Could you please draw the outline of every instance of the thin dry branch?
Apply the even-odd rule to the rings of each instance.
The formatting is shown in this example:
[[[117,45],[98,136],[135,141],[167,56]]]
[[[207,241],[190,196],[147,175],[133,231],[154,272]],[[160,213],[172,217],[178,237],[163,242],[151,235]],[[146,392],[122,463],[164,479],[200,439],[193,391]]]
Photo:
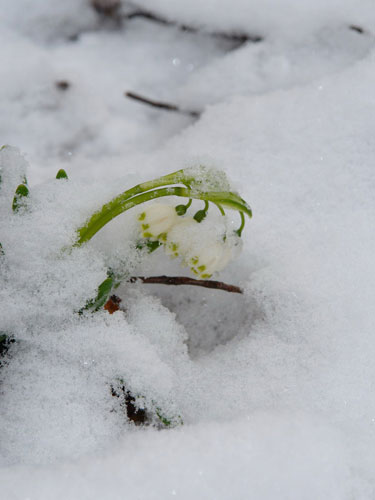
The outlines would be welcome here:
[[[350,25],[349,28],[350,29],[357,32],[357,33],[361,34],[365,33],[365,31],[361,26],[355,25]]]
[[[131,283],[135,283],[139,281],[146,284],[153,284],[176,285],[187,285],[198,286],[213,289],[221,290],[233,293],[238,293],[242,295],[243,291],[240,287],[233,285],[227,284],[223,282],[211,280],[200,280],[188,277],[181,277],[179,276],[175,277],[162,275],[160,276],[156,276],[148,277],[138,276],[129,278],[128,281]]]
[[[141,18],[167,26],[173,26],[183,31],[193,33],[199,33],[231,41],[239,45],[249,42],[257,43],[263,40],[263,37],[246,33],[227,32],[217,31],[204,31],[194,26],[183,24],[167,19],[156,13],[134,6],[134,10],[123,15],[123,18],[129,20],[137,18]]]
[[[187,115],[195,118],[199,117],[201,113],[197,111],[190,110],[186,110],[181,108],[176,105],[168,103],[157,101],[151,99],[136,93],[128,91],[123,94],[129,98],[140,102],[147,105],[161,109]]]
[[[182,31],[189,33],[196,33],[207,36],[213,37],[231,42],[233,45],[231,49],[237,48],[247,42],[257,43],[263,40],[262,36],[241,32],[208,31],[195,26],[185,24],[166,18],[159,14],[141,7],[132,2],[128,2],[120,0],[90,0],[92,6],[98,14],[104,18],[114,21],[118,27],[122,26],[123,21],[130,21],[134,19],[140,18],[169,27],[174,27]]]

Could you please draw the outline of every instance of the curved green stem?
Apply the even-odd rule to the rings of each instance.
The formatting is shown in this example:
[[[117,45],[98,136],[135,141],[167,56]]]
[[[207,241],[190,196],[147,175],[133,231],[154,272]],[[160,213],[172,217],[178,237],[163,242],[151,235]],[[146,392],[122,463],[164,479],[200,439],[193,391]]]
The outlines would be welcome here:
[[[187,210],[191,205],[193,200],[192,199],[191,197],[186,205],[185,206]]]
[[[132,197],[127,196],[127,192],[123,193],[123,198],[121,195],[102,207],[101,211],[94,213],[85,225],[78,229],[77,233],[79,237],[74,246],[79,246],[86,241],[90,240],[97,232],[115,217],[135,206],[150,200],[166,196],[181,196],[177,191],[185,188],[171,187],[152,190]]]
[[[209,201],[244,213],[251,217],[252,213],[250,208],[244,200],[236,194],[228,191],[219,192],[215,191],[202,191],[195,189],[177,186],[170,186],[170,184],[182,184],[190,186],[195,181],[194,176],[190,175],[185,170],[181,170],[154,180],[139,184],[119,195],[102,207],[100,211],[94,213],[88,221],[77,230],[77,240],[74,246],[79,246],[90,239],[103,227],[115,217],[135,206],[140,204],[160,197],[171,196],[177,196],[192,199],[199,199],[205,201],[207,206]]]
[[[221,205],[217,203],[215,203],[215,204],[219,210],[222,216],[225,216],[225,212]]]
[[[238,230],[235,231],[235,233],[237,233],[240,238],[245,225],[245,217],[243,212],[240,212],[241,222],[241,224]]]

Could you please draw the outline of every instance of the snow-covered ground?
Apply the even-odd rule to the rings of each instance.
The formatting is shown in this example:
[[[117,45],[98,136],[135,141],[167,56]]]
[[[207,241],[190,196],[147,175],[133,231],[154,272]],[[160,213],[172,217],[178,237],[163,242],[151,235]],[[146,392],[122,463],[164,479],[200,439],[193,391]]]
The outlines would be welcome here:
[[[371,499],[375,497],[375,221],[375,31],[375,6],[371,0],[219,0],[203,1],[141,0],[121,4],[112,19],[97,13],[87,0],[0,0],[0,143],[19,147],[29,165],[16,150],[5,148],[0,153],[2,184],[0,195],[0,240],[5,254],[1,262],[0,331],[15,336],[8,362],[0,369],[0,500],[193,499],[330,499]],[[90,298],[116,261],[137,275],[187,274],[159,251],[142,261],[132,247],[137,223],[132,210],[116,219],[88,244],[62,256],[61,250],[73,242],[74,231],[90,214],[115,195],[138,183],[182,168],[201,164],[222,169],[255,212],[243,231],[243,253],[216,278],[244,287],[244,295],[195,288],[124,284],[118,291],[124,310],[111,315],[104,311],[82,317],[74,313]],[[176,415],[184,424],[161,430],[129,423],[110,388],[118,379],[168,415]],[[199,118],[152,108],[125,97],[126,90],[201,113]],[[11,213],[12,196],[26,169],[30,190],[30,209],[24,215]],[[67,169],[69,182],[54,180],[59,168]],[[151,12],[168,23],[130,14]],[[261,39],[241,43],[233,33]]]

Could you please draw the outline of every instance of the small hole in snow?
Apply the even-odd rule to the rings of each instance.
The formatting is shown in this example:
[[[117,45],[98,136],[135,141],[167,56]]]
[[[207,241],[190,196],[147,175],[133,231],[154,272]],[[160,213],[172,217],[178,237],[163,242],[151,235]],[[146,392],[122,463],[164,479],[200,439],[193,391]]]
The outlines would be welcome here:
[[[188,339],[187,343],[190,356],[195,359],[212,351],[218,346],[225,344],[235,338],[239,338],[248,334],[250,328],[253,323],[260,315],[259,307],[249,296],[230,293],[218,290],[210,290],[187,286],[165,286],[151,285],[152,294],[159,297],[163,305],[176,314],[176,321],[184,326],[188,334]]]

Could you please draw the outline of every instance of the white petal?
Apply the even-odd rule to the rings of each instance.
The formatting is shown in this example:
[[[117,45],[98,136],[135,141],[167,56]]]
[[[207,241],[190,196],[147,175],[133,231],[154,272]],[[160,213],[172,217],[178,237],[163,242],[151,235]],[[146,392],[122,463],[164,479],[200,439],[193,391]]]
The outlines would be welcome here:
[[[141,228],[141,232],[143,237],[153,240],[157,240],[160,235],[168,232],[178,220],[178,216],[173,206],[160,204],[155,204],[150,206],[141,213],[139,217]]]

